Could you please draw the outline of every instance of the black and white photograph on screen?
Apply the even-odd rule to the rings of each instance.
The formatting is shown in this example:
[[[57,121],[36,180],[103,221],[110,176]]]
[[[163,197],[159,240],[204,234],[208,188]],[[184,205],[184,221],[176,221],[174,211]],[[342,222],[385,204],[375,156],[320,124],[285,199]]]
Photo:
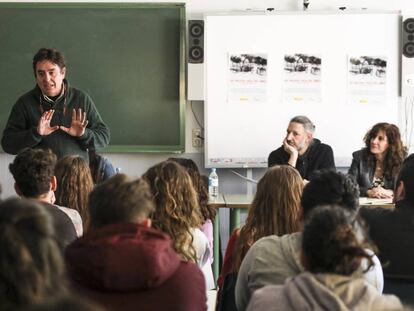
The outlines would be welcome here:
[[[296,53],[285,54],[283,63],[283,82],[282,86],[283,98],[283,102],[288,103],[306,103],[304,102],[318,103],[322,102],[321,93],[322,59],[321,55]]]
[[[267,73],[268,65],[267,67],[268,58],[266,53],[228,53],[228,94],[227,98],[229,103],[251,103],[266,102],[267,98]]]
[[[370,56],[348,56],[348,103],[355,104],[385,104],[387,88],[386,89],[387,71],[387,61],[386,57]]]

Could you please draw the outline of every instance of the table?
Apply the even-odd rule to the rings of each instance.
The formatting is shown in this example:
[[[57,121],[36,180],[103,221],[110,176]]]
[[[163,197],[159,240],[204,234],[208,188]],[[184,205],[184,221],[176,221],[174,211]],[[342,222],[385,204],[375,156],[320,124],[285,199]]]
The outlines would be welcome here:
[[[215,198],[210,197],[208,205],[218,209],[223,208],[230,208],[230,219],[229,234],[231,235],[234,229],[241,227],[240,214],[243,209],[248,210],[254,198],[254,195],[242,194],[219,194],[219,196]],[[215,280],[217,280],[219,273],[219,234],[220,226],[219,213],[217,213],[214,223],[213,228],[214,245],[213,246],[214,257],[213,266],[213,272]],[[361,197],[359,201],[361,207],[372,208],[377,207],[393,209],[394,205],[391,199],[377,199]]]

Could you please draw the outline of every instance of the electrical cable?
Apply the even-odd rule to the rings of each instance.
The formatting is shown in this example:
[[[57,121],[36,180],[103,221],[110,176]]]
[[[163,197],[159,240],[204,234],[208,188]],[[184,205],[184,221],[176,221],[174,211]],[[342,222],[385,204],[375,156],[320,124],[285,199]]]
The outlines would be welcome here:
[[[236,175],[247,181],[257,184],[258,182],[258,181],[251,178],[249,178],[233,170],[231,170],[229,171]]]
[[[204,131],[204,128],[199,121],[193,109],[193,101],[190,101],[190,105],[191,111],[199,127]]]

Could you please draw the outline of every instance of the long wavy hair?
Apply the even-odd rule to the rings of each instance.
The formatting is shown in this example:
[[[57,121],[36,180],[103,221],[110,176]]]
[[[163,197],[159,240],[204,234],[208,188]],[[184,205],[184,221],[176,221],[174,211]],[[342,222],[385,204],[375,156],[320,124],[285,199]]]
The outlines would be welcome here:
[[[64,264],[59,247],[56,242],[51,219],[44,209],[33,201],[13,198],[0,203],[0,288],[0,310],[14,310],[37,303],[41,302],[48,298],[67,294],[68,290]]]
[[[402,165],[403,160],[407,155],[407,148],[403,145],[399,129],[396,125],[383,122],[376,124],[368,131],[364,137],[364,142],[366,147],[364,154],[368,161],[368,163],[371,167],[375,167],[376,163],[375,160],[375,156],[371,153],[370,148],[370,144],[371,140],[377,135],[379,131],[384,131],[388,141],[389,146],[385,152],[384,160],[383,162],[384,166],[383,169],[385,178],[391,179],[395,177],[398,173]]]
[[[257,191],[249,211],[246,223],[240,231],[240,235],[237,241],[235,256],[235,270],[239,270],[242,260],[253,243],[263,237],[271,235],[281,235],[297,232],[301,230],[301,207],[300,202],[303,189],[303,181],[300,175],[295,168],[287,165],[281,165],[269,168],[259,182],[257,187]]]
[[[197,256],[195,248],[193,246],[193,241],[192,228],[198,228],[202,223],[202,217],[199,208],[198,197],[192,183],[191,178],[183,167],[177,163],[172,161],[164,161],[150,168],[143,176],[150,186],[152,192],[156,207],[151,217],[154,226],[166,233],[172,238],[174,248],[185,260],[190,261],[197,262]]]
[[[83,222],[83,227],[85,232],[88,230],[90,221],[88,207],[89,199],[89,195],[93,189],[93,181],[91,175],[89,166],[83,158],[78,156],[65,156],[59,160],[55,168],[55,174],[58,184],[56,194],[56,204],[76,210],[79,212]]]
[[[200,209],[204,222],[209,219],[213,222],[215,218],[216,212],[217,212],[215,208],[208,205],[209,196],[208,191],[208,186],[204,180],[203,180],[198,168],[196,164],[193,160],[185,158],[170,158],[167,160],[176,162],[183,166],[192,179],[193,185],[198,194],[199,203]]]

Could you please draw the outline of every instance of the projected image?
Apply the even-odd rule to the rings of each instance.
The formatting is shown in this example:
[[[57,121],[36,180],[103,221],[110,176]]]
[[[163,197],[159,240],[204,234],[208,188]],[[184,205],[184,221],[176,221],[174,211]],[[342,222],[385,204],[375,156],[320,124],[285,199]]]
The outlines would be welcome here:
[[[386,85],[387,61],[386,57],[380,56],[348,56],[348,102],[356,104],[385,104],[386,100],[386,94],[387,90]]]
[[[241,54],[233,53],[228,53],[228,102],[234,103],[253,102],[266,102],[267,84],[267,54],[263,53],[245,53]]]
[[[284,54],[283,71],[283,82],[282,86],[283,98],[283,102],[288,103],[303,103],[307,102],[314,103],[318,103],[322,102],[321,93],[322,58],[318,55],[298,53]]]

